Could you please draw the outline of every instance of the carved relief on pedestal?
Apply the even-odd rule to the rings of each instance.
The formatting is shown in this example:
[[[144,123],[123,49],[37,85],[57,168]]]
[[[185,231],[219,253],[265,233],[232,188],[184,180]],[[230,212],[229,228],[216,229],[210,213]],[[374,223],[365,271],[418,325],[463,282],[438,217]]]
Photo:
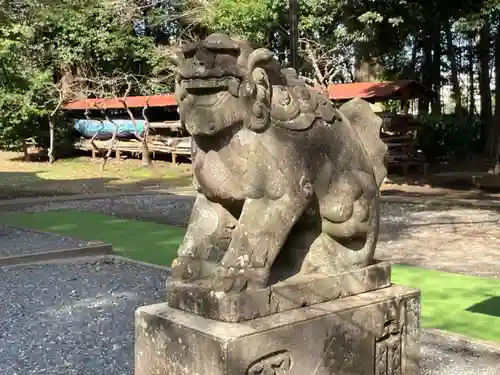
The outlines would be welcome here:
[[[286,351],[280,351],[268,355],[259,359],[249,366],[246,372],[246,375],[287,375],[293,366],[292,359],[291,355]]]
[[[404,304],[397,301],[392,301],[386,312],[382,335],[376,339],[375,348],[375,375],[402,375],[402,337],[404,333],[405,317],[405,313]]]

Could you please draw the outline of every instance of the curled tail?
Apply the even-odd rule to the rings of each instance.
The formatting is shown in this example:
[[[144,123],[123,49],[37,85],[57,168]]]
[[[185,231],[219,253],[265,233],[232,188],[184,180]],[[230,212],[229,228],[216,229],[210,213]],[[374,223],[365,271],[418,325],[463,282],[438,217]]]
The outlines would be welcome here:
[[[372,165],[376,181],[379,188],[387,174],[385,162],[387,151],[387,145],[381,140],[380,131],[382,123],[382,119],[374,113],[368,102],[362,99],[356,98],[342,105],[339,110],[349,121],[357,133],[361,141],[364,146]]]

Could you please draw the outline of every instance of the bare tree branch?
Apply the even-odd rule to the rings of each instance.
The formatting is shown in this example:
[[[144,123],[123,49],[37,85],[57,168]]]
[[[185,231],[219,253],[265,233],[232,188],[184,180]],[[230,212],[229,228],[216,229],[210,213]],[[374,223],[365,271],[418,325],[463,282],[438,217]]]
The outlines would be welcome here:
[[[113,148],[116,144],[116,137],[118,133],[119,129],[119,125],[109,117],[106,111],[107,110],[102,110],[102,113],[105,117],[107,121],[113,124],[115,128],[113,132],[112,137],[109,142],[109,146],[107,151],[103,158],[103,162],[101,165],[101,171],[103,171],[107,162],[111,155]]]
[[[350,72],[346,63],[346,56],[349,56],[346,45],[342,43],[334,44],[333,47],[331,42],[328,43],[308,38],[301,38],[300,40],[301,52],[314,75],[314,80],[318,83],[315,85],[325,88],[330,84],[338,80],[339,76],[349,75]]]
[[[57,104],[50,114],[49,117],[49,146],[48,153],[49,163],[52,164],[55,162],[55,125],[57,116],[64,102],[64,97],[62,89],[59,84],[54,86],[57,91],[58,97]]]
[[[138,139],[141,144],[141,155],[143,162],[145,166],[150,166],[149,152],[146,133],[147,129],[145,124],[144,133],[142,137],[138,129],[137,122],[135,117],[133,113],[130,109],[125,100],[120,99],[133,125],[134,129],[134,136]],[[143,107],[143,117],[144,115],[144,110],[148,107]],[[148,105],[149,97],[148,97],[146,106]]]
[[[92,147],[96,152],[100,154],[104,154],[104,151],[98,147],[95,143],[95,140],[99,134],[99,131],[92,136],[89,142]],[[86,108],[84,114],[87,120],[92,121],[92,120],[90,117],[89,110],[90,109]],[[104,128],[103,120],[98,118],[97,121],[99,121],[103,127]]]
[[[144,108],[143,106],[142,112],[142,116],[145,122],[144,123],[144,131],[142,143],[143,143],[143,154],[142,156],[143,164],[148,165],[152,164],[151,163],[149,152],[148,144],[149,134],[150,124],[149,120],[147,116],[147,111],[149,108],[149,96],[146,101],[146,104]]]
[[[128,104],[128,97],[134,92],[144,92],[144,82],[147,77],[127,73],[116,70],[109,76],[105,76],[94,72],[91,76],[85,77],[80,77],[80,80],[84,81],[88,90],[87,97],[93,97],[97,99],[105,99],[110,98],[118,100],[125,110],[133,125],[135,138],[141,143],[141,149],[143,164],[149,166],[150,164],[149,151],[147,141],[147,136],[149,129],[149,121],[146,121],[144,132],[141,134],[134,114]],[[119,131],[119,125],[111,117],[109,113],[106,109],[99,106],[97,101],[97,105],[106,121],[114,125],[114,130],[106,152],[103,157],[103,162],[101,169],[103,170],[111,155],[113,148],[117,148],[117,135]],[[148,97],[146,106],[143,110],[143,117],[145,116],[145,112],[149,106],[149,97]],[[91,140],[92,147],[97,150],[95,143]],[[88,115],[87,110],[87,118],[90,119]],[[102,122],[102,119],[97,120]]]

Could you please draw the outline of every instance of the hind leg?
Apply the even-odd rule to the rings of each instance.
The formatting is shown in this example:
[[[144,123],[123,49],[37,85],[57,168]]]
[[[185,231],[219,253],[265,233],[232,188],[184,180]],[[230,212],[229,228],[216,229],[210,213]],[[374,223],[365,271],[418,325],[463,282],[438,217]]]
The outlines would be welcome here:
[[[314,273],[333,274],[366,266],[371,263],[378,236],[379,216],[379,201],[378,190],[371,175],[361,172],[349,172],[338,176],[334,184],[331,184],[329,193],[322,197],[320,204],[321,226],[321,233],[311,245],[302,266],[300,274]]]

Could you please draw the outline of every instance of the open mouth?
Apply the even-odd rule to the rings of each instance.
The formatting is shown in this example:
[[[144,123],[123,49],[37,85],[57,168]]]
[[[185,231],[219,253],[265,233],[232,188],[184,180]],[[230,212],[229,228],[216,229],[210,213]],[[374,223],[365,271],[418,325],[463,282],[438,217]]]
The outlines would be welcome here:
[[[237,95],[239,90],[240,80],[234,77],[223,77],[221,78],[185,78],[181,80],[181,85],[184,90],[189,94],[198,96],[199,95],[213,95],[225,91],[225,92],[230,91],[233,95]]]

